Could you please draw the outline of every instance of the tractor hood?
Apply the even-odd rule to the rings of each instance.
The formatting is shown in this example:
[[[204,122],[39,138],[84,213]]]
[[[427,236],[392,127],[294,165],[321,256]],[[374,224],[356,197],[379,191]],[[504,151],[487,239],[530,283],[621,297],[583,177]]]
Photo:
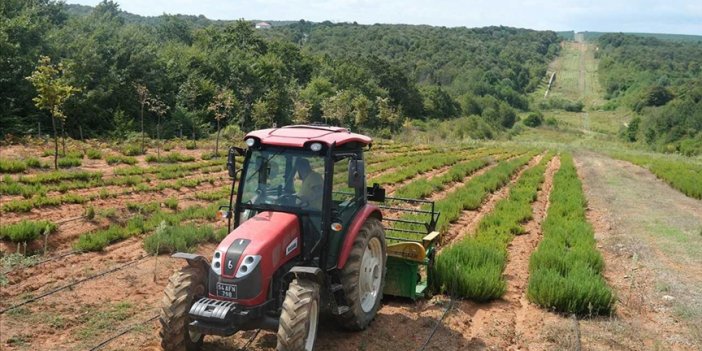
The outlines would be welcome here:
[[[220,243],[215,252],[211,265],[215,280],[210,278],[211,284],[215,281],[230,284],[236,284],[237,288],[236,294],[218,294],[217,298],[225,298],[238,301],[246,305],[262,302],[265,296],[266,289],[274,272],[282,265],[301,253],[300,228],[298,217],[292,214],[280,212],[264,211],[246,221],[234,230]],[[213,289],[210,289],[212,295]]]
[[[224,277],[231,278],[235,277],[241,262],[248,255],[259,255],[262,265],[275,269],[296,255],[299,251],[299,222],[296,215],[280,212],[265,211],[244,222],[227,236],[219,245],[216,251],[222,258],[219,272],[214,266],[216,272]],[[267,271],[272,274],[272,269]]]

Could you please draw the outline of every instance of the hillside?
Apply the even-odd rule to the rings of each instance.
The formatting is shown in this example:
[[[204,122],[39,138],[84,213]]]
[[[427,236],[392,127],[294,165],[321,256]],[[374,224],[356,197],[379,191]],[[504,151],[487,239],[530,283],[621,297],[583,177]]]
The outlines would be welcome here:
[[[371,26],[302,22],[258,32],[246,21],[222,22],[191,16],[140,17],[121,11],[115,2],[103,2],[94,9],[36,0],[33,7],[21,1],[11,2],[5,11],[2,29],[11,48],[0,53],[3,62],[16,62],[2,71],[2,83],[15,89],[3,89],[0,98],[1,133],[20,135],[36,132],[40,122],[47,131],[50,120],[36,109],[32,101],[34,90],[25,78],[30,75],[41,55],[50,56],[54,63],[66,62],[68,80],[81,91],[66,103],[67,119],[63,128],[72,137],[80,137],[81,127],[87,135],[129,134],[142,116],[134,85],[142,85],[166,107],[161,130],[163,136],[186,135],[201,136],[215,131],[217,124],[207,108],[220,92],[231,92],[233,101],[222,125],[245,130],[277,123],[326,122],[375,132],[389,137],[408,119],[448,119],[470,115],[494,136],[514,126],[517,112],[531,109],[526,97],[542,79],[547,65],[559,51],[556,33],[501,27],[491,27],[475,29],[395,25]],[[154,112],[146,109],[145,130],[152,135],[157,135]],[[33,18],[39,26],[28,25],[22,18]],[[41,11],[50,11],[53,15],[49,21]],[[25,40],[30,45],[12,46]]]

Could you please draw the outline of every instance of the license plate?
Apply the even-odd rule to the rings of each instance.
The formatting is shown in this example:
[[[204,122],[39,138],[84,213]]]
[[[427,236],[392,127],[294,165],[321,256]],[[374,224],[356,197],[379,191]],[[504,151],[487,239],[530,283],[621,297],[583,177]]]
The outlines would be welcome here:
[[[232,284],[220,283],[218,282],[216,286],[216,292],[217,296],[235,299],[237,298],[237,285]]]

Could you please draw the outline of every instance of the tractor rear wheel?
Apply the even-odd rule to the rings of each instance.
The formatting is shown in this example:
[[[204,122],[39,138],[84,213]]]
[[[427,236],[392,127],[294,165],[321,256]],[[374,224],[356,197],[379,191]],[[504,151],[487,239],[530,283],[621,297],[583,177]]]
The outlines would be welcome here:
[[[200,333],[189,330],[190,318],[188,314],[191,307],[198,297],[204,296],[205,292],[205,273],[203,269],[191,266],[187,266],[172,275],[166,288],[161,303],[160,315],[159,320],[162,326],[160,331],[161,343],[163,350],[168,351],[195,351],[200,349],[203,343],[204,335]]]
[[[341,281],[349,310],[336,318],[345,328],[356,331],[365,329],[375,317],[380,305],[385,282],[386,264],[386,249],[385,234],[379,219],[371,217],[367,219],[359,231],[354,243],[348,259],[341,273]]]
[[[290,284],[285,297],[279,322],[279,327],[277,335],[277,351],[309,351],[313,350],[318,326],[320,302],[319,284],[308,280],[294,279]]]

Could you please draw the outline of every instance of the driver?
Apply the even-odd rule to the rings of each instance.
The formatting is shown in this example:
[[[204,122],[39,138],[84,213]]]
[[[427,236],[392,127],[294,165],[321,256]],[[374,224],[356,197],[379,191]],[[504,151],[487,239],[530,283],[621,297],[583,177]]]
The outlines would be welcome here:
[[[298,193],[298,197],[312,209],[321,210],[322,204],[323,180],[322,176],[314,171],[312,169],[308,160],[304,158],[298,158],[295,163],[295,168],[302,182],[301,188]]]

